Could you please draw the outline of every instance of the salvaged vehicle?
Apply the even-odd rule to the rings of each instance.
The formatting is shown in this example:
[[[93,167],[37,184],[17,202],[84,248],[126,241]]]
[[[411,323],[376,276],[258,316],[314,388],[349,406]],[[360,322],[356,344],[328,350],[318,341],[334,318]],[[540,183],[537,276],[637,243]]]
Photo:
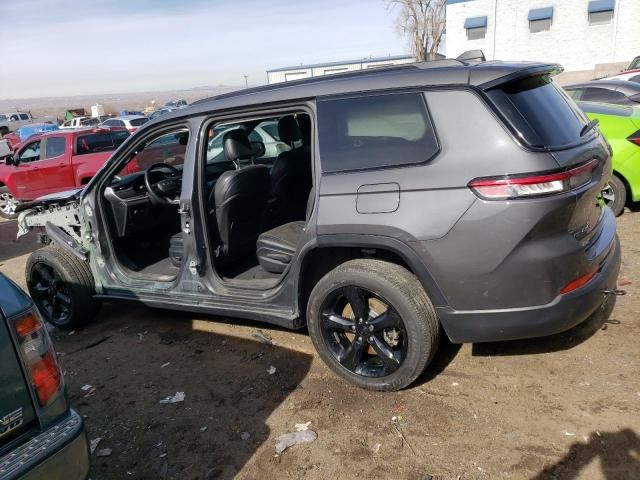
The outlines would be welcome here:
[[[626,204],[640,201],[640,108],[589,102],[578,102],[579,107],[583,110],[589,119],[598,119],[599,127],[611,147],[613,174],[603,193],[603,197],[615,214],[621,215]]]
[[[78,130],[60,130],[33,135],[15,148],[15,152],[5,158],[5,163],[0,166],[0,216],[10,219],[17,218],[17,209],[20,202],[28,202],[42,196],[67,190],[81,187],[89,181],[108,159],[112,152],[130,135],[125,128],[94,128]]]
[[[2,383],[0,394],[0,479],[34,479],[84,480],[89,476],[90,465],[87,441],[82,418],[74,410],[70,409],[65,390],[64,378],[46,328],[31,300],[21,289],[0,273],[0,376]]]
[[[37,134],[45,132],[59,130],[58,126],[54,124],[38,123],[34,123],[18,128],[14,132],[4,135],[2,139],[7,141],[13,150],[30,137]]]
[[[550,64],[444,60],[304,80],[239,91],[204,100],[151,121],[123,143],[82,192],[58,198],[49,197],[19,217],[19,236],[33,228],[44,229],[41,240],[51,244],[31,254],[26,268],[27,284],[45,319],[62,328],[75,328],[91,320],[103,299],[134,300],[153,306],[262,320],[293,329],[306,327],[320,356],[337,374],[363,388],[391,391],[412,384],[434,357],[442,331],[455,343],[518,339],[554,334],[584,321],[614,294],[621,256],[613,212],[598,199],[611,174],[610,151],[597,128],[550,78],[561,68]],[[274,158],[266,156],[264,144],[250,141],[251,132],[265,121],[277,121],[279,139],[288,147]],[[50,290],[44,267],[66,288],[63,297]],[[142,171],[122,176],[124,167],[146,155]],[[224,129],[222,157],[210,148],[211,139]],[[153,145],[173,147],[166,156]]]
[[[53,116],[48,116],[34,117],[28,112],[14,112],[7,114],[0,114],[0,137],[14,131],[18,128],[33,123],[48,123],[57,124],[57,119]]]

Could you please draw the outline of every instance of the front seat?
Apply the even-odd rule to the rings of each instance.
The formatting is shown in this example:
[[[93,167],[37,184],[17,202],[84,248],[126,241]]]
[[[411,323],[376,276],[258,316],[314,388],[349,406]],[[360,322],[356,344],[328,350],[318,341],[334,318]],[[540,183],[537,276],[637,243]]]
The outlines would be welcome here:
[[[278,132],[280,140],[288,144],[292,149],[279,154],[270,171],[269,208],[270,224],[274,226],[305,219],[307,200],[312,184],[311,159],[311,151],[309,145],[305,144],[300,145],[303,135],[296,119],[293,115],[288,115],[281,118],[278,123]]]
[[[214,250],[218,260],[227,264],[237,261],[248,255],[254,256],[257,238],[262,229],[266,209],[269,184],[269,169],[266,165],[253,165],[253,151],[245,129],[235,129],[226,133],[223,138],[223,148],[225,159],[236,164],[237,169],[223,173],[217,180],[214,190],[214,208],[215,223],[218,229],[218,247]]]

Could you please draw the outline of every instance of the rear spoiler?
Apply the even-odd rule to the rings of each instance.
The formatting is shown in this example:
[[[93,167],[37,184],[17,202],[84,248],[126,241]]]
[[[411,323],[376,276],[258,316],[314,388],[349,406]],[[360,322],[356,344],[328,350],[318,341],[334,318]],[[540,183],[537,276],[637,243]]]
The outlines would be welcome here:
[[[533,64],[511,72],[503,76],[484,82],[479,83],[477,86],[483,90],[491,89],[501,85],[529,77],[544,75],[556,75],[562,72],[564,69],[560,64]],[[481,73],[479,72],[472,72],[472,77],[474,73]]]

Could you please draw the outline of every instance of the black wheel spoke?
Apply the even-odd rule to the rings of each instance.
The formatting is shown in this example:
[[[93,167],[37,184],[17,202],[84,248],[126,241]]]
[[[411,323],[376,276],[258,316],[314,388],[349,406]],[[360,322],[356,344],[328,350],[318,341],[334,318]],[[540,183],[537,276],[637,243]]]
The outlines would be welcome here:
[[[69,307],[71,305],[71,301],[70,297],[66,294],[60,291],[55,292],[55,298],[57,299],[59,303],[62,303],[65,307]]]
[[[351,307],[351,308],[356,319],[367,319],[369,312],[369,308],[367,299],[365,295],[365,291],[357,287],[348,287],[344,289],[344,294]]]
[[[36,283],[32,286],[33,293],[32,291],[32,293],[39,297],[42,297],[48,294],[48,287],[47,287],[40,282]]]
[[[47,282],[50,282],[54,280],[54,278],[49,271],[44,265],[40,264],[37,264],[33,267],[36,271],[41,277],[41,278]]]
[[[346,349],[339,359],[340,363],[350,370],[354,370],[360,362],[363,353],[365,348],[366,342],[362,337],[355,337],[348,349]]]
[[[347,331],[351,332],[355,324],[354,321],[335,314],[329,313],[324,313],[323,315],[325,323],[326,328],[332,329],[336,331]]]
[[[391,308],[387,308],[389,309],[378,316],[373,318],[368,321],[368,325],[373,326],[373,331],[376,332],[385,329],[392,328],[396,328],[401,326],[401,321],[399,317],[396,312]]]
[[[400,365],[402,360],[400,351],[395,351],[388,346],[384,340],[375,335],[369,336],[368,342],[379,356],[385,367],[387,373],[391,373],[396,370]]]

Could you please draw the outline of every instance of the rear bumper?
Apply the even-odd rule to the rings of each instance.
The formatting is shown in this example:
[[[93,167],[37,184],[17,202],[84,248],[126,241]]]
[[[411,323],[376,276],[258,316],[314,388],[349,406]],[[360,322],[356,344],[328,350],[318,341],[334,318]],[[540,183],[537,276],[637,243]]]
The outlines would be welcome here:
[[[606,289],[615,289],[621,262],[621,253],[619,240],[616,236],[605,262],[597,275],[585,286],[565,295],[560,295],[548,304],[530,307],[508,309],[464,311],[454,310],[449,307],[438,309],[439,316],[451,341],[455,343],[501,341],[540,337],[563,332],[581,323],[605,303],[606,297],[602,291]]]
[[[4,456],[0,460],[0,480],[18,479],[23,480],[84,480],[88,478],[90,471],[90,462],[86,436],[82,419],[75,411],[71,410],[68,416],[64,418],[57,423]]]

